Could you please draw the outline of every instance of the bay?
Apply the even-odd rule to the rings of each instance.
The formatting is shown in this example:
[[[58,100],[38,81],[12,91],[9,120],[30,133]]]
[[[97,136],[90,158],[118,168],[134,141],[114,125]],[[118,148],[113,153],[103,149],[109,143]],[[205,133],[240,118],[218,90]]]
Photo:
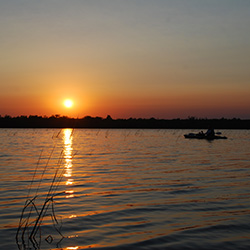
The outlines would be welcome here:
[[[183,134],[196,131],[188,130],[112,129],[0,129],[0,192],[0,249],[83,249],[87,248],[98,249],[249,249],[250,245],[250,130],[224,130],[220,131],[229,139],[212,141],[184,139]]]

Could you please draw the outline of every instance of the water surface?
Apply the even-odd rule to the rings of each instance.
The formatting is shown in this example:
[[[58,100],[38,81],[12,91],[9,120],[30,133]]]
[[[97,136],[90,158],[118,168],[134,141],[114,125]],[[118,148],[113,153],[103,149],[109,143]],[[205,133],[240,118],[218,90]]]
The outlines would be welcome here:
[[[101,249],[249,249],[250,245],[250,150],[250,130],[228,130],[222,131],[229,139],[210,141],[184,139],[183,134],[195,131],[175,130],[148,130],[62,129],[0,129],[0,172],[1,176],[0,191],[0,249],[36,249],[82,249],[86,248]],[[34,198],[33,203],[23,210],[25,202],[29,202]],[[46,209],[41,212],[47,198]],[[33,241],[29,239],[33,229]],[[15,236],[19,226],[19,235]]]

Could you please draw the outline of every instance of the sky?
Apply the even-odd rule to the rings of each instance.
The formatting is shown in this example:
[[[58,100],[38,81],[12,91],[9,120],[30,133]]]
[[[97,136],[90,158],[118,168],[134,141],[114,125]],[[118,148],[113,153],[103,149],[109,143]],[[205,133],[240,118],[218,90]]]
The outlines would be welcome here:
[[[47,116],[58,114],[72,117],[97,116],[105,117],[109,115],[114,118],[148,118],[153,117],[163,119],[195,117],[204,118],[250,118],[250,0],[111,0],[0,0],[0,116],[38,115]],[[63,103],[65,99],[71,99],[75,104],[70,108],[64,107]]]

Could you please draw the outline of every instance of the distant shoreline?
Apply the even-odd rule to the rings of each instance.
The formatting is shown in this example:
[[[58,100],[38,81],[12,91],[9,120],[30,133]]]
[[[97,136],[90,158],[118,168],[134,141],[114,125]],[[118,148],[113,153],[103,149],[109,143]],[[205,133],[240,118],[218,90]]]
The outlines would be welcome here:
[[[105,118],[99,117],[95,117],[87,116],[83,118],[71,118],[64,116],[55,115],[50,117],[34,116],[24,116],[12,117],[8,116],[0,117],[0,128],[89,128],[130,129],[199,129],[205,129],[211,126],[215,129],[250,129],[250,119],[241,119],[237,118],[229,119],[224,118],[216,119],[212,119],[198,118],[192,117],[185,119],[158,119],[152,118],[148,119],[140,118],[118,119],[112,119],[109,115]]]

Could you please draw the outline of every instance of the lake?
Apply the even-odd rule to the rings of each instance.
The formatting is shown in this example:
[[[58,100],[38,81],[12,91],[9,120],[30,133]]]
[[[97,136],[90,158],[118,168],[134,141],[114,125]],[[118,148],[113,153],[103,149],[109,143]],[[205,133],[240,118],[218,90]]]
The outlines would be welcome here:
[[[0,172],[1,176],[0,189],[0,250],[19,249],[61,249],[66,250],[91,248],[92,249],[225,249],[250,249],[250,130],[220,130],[229,139],[212,141],[189,139],[184,139],[183,134],[198,131],[193,130],[91,129],[0,129]]]

